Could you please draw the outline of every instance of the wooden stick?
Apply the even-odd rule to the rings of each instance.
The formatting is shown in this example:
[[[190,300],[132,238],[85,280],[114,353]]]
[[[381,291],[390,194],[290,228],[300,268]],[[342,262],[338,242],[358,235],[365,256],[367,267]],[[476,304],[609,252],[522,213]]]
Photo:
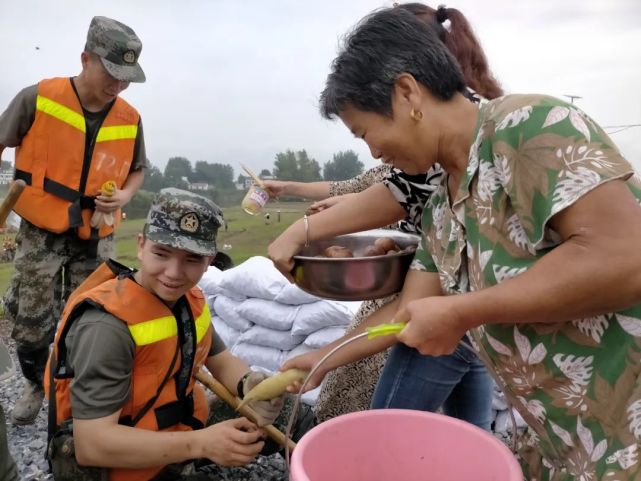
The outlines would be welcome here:
[[[240,402],[225,386],[213,377],[203,371],[196,373],[196,379],[206,386],[235,410],[251,421],[255,423],[258,415],[248,406],[243,406],[238,410]],[[273,425],[268,425],[263,427],[271,439],[275,441],[284,448],[287,443],[290,452],[296,447],[296,443],[287,437]]]
[[[240,163],[241,166],[245,171],[254,181],[258,186],[264,189],[265,187],[263,181],[250,169],[245,165],[242,163]]]
[[[3,226],[9,214],[15,205],[22,192],[26,186],[26,184],[23,179],[19,179],[12,182],[7,195],[4,200],[0,206],[0,227]]]

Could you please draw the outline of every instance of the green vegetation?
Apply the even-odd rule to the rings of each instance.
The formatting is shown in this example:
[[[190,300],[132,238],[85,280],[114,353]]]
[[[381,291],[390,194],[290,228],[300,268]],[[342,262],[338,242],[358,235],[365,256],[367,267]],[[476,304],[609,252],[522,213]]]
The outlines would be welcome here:
[[[185,157],[178,156],[168,159],[163,172],[156,165],[150,165],[146,172],[142,190],[156,193],[163,187],[189,188],[189,184],[200,183],[199,190],[223,207],[235,205],[235,198],[232,194],[239,189],[236,184],[244,184],[248,178],[242,170],[234,182],[235,173],[232,165],[199,160],[194,163]],[[363,173],[364,164],[358,160],[358,155],[350,150],[334,154],[332,160],[326,162],[322,165],[308,154],[306,150],[294,151],[288,148],[285,152],[276,153],[271,172],[267,169],[261,169],[260,176],[264,178],[271,178],[307,182],[326,180],[344,180]],[[244,187],[240,187],[240,190],[244,196]]]
[[[227,253],[236,265],[253,256],[260,255],[266,255],[267,246],[292,223],[302,216],[308,204],[300,202],[275,203],[269,202],[262,213],[270,213],[270,223],[266,225],[264,215],[252,216],[247,214],[238,206],[223,209],[228,225],[227,232],[223,227],[219,231],[217,245],[218,249]],[[116,251],[117,259],[124,264],[137,267],[136,248],[136,238],[138,233],[142,231],[144,219],[122,221],[116,235]],[[12,264],[3,262],[0,266],[0,295],[4,294],[12,272]],[[282,212],[280,223],[278,221],[278,209]],[[225,245],[232,246],[226,250]]]

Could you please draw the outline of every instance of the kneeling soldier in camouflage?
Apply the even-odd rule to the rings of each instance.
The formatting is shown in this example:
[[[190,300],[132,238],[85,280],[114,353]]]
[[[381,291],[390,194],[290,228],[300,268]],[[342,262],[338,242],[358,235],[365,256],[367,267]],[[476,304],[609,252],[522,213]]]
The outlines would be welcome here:
[[[247,365],[229,352],[213,329],[210,312],[202,292],[196,285],[216,254],[216,233],[223,221],[221,210],[210,200],[179,189],[164,189],[158,194],[151,207],[143,233],[138,237],[138,257],[141,267],[137,272],[110,261],[97,270],[71,295],[58,330],[49,367],[50,436],[49,453],[55,479],[109,479],[113,481],[129,480],[176,479],[176,464],[204,458],[225,466],[243,465],[253,460],[263,447],[264,431],[243,417],[205,427],[208,410],[203,390],[195,381],[195,375],[204,366],[233,393],[249,389],[266,376],[251,371]],[[263,419],[260,425],[269,424],[276,418],[282,405],[282,397],[271,401],[256,402],[250,405]]]

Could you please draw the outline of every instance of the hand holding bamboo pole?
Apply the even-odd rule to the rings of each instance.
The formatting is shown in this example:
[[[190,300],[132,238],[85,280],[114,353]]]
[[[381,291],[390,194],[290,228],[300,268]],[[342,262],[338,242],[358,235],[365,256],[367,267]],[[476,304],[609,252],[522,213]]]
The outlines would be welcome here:
[[[230,406],[252,422],[256,422],[257,416],[255,412],[248,406],[244,405],[239,408],[240,402],[225,386],[213,377],[201,370],[196,376],[197,380],[207,387]],[[272,425],[268,425],[263,427],[268,435],[272,439],[282,446],[288,445],[288,449],[291,451],[296,447],[296,443],[286,437],[282,432]]]

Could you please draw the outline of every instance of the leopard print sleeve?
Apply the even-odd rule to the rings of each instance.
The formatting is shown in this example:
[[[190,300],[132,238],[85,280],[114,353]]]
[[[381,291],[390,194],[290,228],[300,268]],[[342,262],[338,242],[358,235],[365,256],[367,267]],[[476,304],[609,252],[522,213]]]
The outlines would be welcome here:
[[[440,166],[436,165],[425,174],[411,175],[394,168],[383,182],[388,188],[392,194],[407,213],[407,217],[398,223],[400,230],[413,233],[421,233],[421,219],[423,208],[427,200],[439,184],[443,174]]]
[[[331,197],[341,195],[352,193],[357,193],[365,190],[375,184],[381,182],[387,178],[391,170],[391,166],[384,164],[380,164],[351,179],[340,181],[334,181],[330,182],[330,187],[329,191]]]

